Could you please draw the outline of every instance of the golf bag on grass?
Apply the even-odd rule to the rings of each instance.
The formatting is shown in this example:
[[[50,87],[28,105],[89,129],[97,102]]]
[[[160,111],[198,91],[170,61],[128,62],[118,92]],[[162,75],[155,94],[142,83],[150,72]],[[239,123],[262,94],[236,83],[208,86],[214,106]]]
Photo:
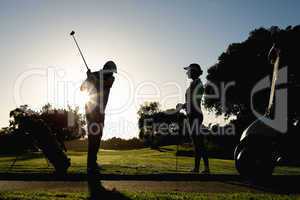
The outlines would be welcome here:
[[[23,124],[24,127],[23,127],[26,132],[31,135],[32,139],[36,142],[37,147],[42,150],[42,151],[45,156],[54,167],[57,174],[62,175],[66,173],[68,168],[70,165],[70,160],[67,156],[63,151],[56,138],[51,132],[50,128],[47,125],[47,124],[40,119],[30,118],[26,118]]]

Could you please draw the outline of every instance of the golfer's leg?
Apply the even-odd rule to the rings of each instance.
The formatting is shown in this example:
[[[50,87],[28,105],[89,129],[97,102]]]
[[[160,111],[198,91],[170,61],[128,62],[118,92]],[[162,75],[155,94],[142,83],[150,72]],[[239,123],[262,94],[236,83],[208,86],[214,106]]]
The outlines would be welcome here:
[[[97,158],[97,151],[95,147],[97,146],[97,137],[94,135],[89,133],[88,136],[88,154],[87,163],[87,167],[90,168],[90,169],[95,167]]]
[[[95,164],[96,163],[97,163],[97,156],[99,151],[102,135],[102,127],[101,130],[98,131],[100,131],[99,134],[96,135],[95,140],[94,147],[93,147],[95,152],[96,158]],[[97,164],[95,165],[99,166]]]
[[[209,163],[207,150],[204,142],[204,138],[202,137],[200,137],[199,140],[199,144],[201,157],[202,157],[204,162],[205,170],[209,170]]]
[[[97,154],[99,150],[101,138],[102,136],[102,126],[98,125],[100,124],[95,122],[93,123],[89,123],[88,126],[88,158],[87,165],[88,163],[88,168],[96,168],[97,166]]]
[[[209,169],[209,163],[208,154],[206,148],[204,147],[202,151],[202,155],[205,167],[205,169]]]
[[[192,138],[194,147],[195,158],[194,167],[194,171],[199,172],[200,167],[201,153],[201,149],[199,148],[199,144],[197,136],[193,136]]]

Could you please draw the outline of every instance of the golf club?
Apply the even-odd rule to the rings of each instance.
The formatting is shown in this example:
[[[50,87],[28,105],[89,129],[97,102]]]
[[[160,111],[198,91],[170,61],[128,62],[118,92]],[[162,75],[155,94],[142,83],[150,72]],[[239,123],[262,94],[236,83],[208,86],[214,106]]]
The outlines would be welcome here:
[[[83,60],[88,71],[90,70],[83,55],[81,50],[74,35],[75,35],[75,31],[71,31],[70,36],[72,36],[75,42],[78,49]]]

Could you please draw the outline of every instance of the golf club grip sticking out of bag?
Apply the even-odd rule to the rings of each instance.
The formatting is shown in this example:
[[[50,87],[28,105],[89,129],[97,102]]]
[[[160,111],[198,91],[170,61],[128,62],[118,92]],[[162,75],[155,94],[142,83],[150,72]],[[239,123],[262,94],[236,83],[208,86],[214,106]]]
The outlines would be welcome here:
[[[268,115],[270,114],[272,106],[273,106],[274,98],[275,93],[276,81],[278,77],[278,71],[280,62],[280,58],[279,54],[276,58],[274,65],[273,73],[272,78],[271,88],[269,102],[268,107],[266,113]]]

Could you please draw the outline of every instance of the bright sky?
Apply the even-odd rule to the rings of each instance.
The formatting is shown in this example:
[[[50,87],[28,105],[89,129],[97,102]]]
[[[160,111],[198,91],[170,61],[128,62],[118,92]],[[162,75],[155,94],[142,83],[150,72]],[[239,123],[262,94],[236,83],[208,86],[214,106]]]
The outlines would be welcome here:
[[[85,77],[85,68],[69,32],[75,30],[76,36],[88,63],[93,70],[99,70],[107,60],[113,60],[117,63],[120,72],[112,89],[107,111],[106,125],[104,134],[105,138],[116,136],[126,138],[130,138],[138,135],[136,112],[140,104],[144,101],[156,100],[162,102],[162,109],[171,108],[183,101],[184,93],[188,83],[184,72],[183,67],[191,63],[196,62],[200,64],[205,72],[216,61],[221,52],[225,50],[228,44],[246,39],[249,31],[262,26],[267,27],[277,25],[284,28],[289,25],[299,25],[300,13],[300,1],[296,0],[247,0],[243,1],[189,0],[154,0],[150,1],[144,0],[71,1],[51,0],[46,1],[30,0],[23,1],[13,0],[8,1],[2,0],[0,4],[0,50],[1,88],[0,127],[7,126],[9,118],[9,111],[21,104],[28,104],[34,108],[39,108],[44,104],[49,102],[57,106],[76,105],[83,107],[83,101],[78,89],[80,83]],[[206,123],[218,121],[215,117],[206,115],[205,119]],[[206,72],[201,78],[204,83]]]

